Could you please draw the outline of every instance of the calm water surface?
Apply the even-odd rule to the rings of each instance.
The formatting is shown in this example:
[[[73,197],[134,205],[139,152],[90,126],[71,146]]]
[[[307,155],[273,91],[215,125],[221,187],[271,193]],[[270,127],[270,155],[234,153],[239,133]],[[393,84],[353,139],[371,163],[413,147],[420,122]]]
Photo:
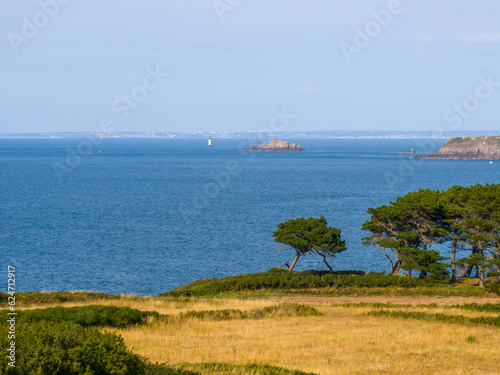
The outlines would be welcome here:
[[[294,140],[307,150],[303,153],[254,153],[240,152],[250,144],[242,140],[215,139],[210,150],[205,140],[157,139],[106,139],[78,164],[61,177],[52,168],[55,162],[64,164],[70,150],[78,147],[79,139],[1,139],[0,145],[0,266],[15,265],[18,271],[18,291],[96,290],[117,293],[157,294],[197,279],[268,270],[294,258],[291,252],[278,251],[271,235],[278,223],[295,217],[324,216],[330,225],[340,228],[349,248],[332,261],[332,268],[386,271],[389,265],[383,255],[374,248],[363,246],[361,226],[368,219],[367,208],[385,204],[408,192],[421,188],[444,189],[455,184],[500,183],[500,162],[444,160],[410,160],[408,155],[399,155],[398,151],[423,148],[437,150],[445,140],[377,139],[348,139]],[[297,269],[325,269],[321,258],[308,256],[299,260]]]

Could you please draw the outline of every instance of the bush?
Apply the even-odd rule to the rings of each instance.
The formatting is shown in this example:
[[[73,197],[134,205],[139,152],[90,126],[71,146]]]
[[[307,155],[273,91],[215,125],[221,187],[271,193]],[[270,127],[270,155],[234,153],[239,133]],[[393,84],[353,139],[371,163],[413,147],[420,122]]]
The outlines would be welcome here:
[[[124,327],[129,325],[140,324],[144,323],[148,316],[158,317],[160,315],[155,312],[145,312],[125,307],[93,305],[82,306],[65,308],[61,307],[27,310],[18,310],[17,321],[20,323],[34,323],[42,321],[53,322],[57,323],[64,322],[71,322],[79,324],[85,327],[96,326]],[[6,317],[7,310],[0,311]]]
[[[493,293],[499,295],[500,295],[500,283],[496,282],[497,283],[492,283],[487,285],[484,287],[488,292]]]
[[[6,375],[23,375],[27,374],[48,375],[145,375],[145,366],[140,357],[127,350],[122,338],[112,333],[103,333],[94,327],[85,328],[77,324],[67,322],[57,323],[43,321],[35,323],[18,323],[16,327],[16,368],[9,367],[7,357],[4,352],[0,357],[0,373]],[[7,325],[2,324],[0,328],[0,347],[6,349],[10,345],[7,333]]]
[[[434,263],[429,266],[429,274],[426,276],[425,281],[432,283],[441,283],[446,284],[447,282],[448,284],[451,279],[448,269],[448,265],[444,263]]]
[[[0,303],[6,303],[8,300],[9,295],[7,293],[1,292],[0,293]]]

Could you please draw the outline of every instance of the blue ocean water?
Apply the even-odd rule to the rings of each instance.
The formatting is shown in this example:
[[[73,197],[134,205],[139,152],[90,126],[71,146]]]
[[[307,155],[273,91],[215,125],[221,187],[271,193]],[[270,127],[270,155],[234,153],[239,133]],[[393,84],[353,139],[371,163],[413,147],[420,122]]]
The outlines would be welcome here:
[[[341,229],[349,249],[331,261],[333,269],[388,270],[387,260],[377,249],[363,246],[361,226],[368,218],[366,209],[387,203],[408,192],[421,188],[444,189],[455,184],[500,183],[500,162],[469,160],[414,160],[397,152],[413,148],[426,151],[437,150],[445,140],[389,139],[292,139],[307,150],[302,153],[257,153],[241,152],[251,143],[240,139],[213,139],[213,148],[208,148],[206,139],[104,139],[87,149],[80,139],[0,139],[0,266],[6,268],[8,264],[17,266],[17,291],[37,291],[90,290],[116,293],[157,294],[197,279],[268,270],[292,259],[293,252],[277,250],[271,235],[278,223],[295,217],[324,216],[330,225]],[[297,269],[325,269],[321,258],[307,256],[299,260]]]

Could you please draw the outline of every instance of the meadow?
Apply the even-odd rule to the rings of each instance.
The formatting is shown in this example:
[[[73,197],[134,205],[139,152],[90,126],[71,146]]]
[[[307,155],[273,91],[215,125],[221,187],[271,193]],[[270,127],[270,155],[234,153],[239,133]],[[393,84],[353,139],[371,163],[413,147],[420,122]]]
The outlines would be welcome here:
[[[310,294],[298,295],[293,294],[229,297],[177,297],[97,296],[66,293],[66,302],[51,302],[46,293],[44,302],[32,302],[25,305],[25,310],[44,309],[57,306],[65,308],[91,305],[112,306],[129,311],[141,310],[150,316],[142,322],[116,327],[99,327],[103,331],[121,335],[128,349],[153,363],[166,364],[178,374],[298,374],[306,373],[329,374],[497,374],[500,349],[498,338],[500,331],[500,298],[494,294],[479,296],[336,296]]]

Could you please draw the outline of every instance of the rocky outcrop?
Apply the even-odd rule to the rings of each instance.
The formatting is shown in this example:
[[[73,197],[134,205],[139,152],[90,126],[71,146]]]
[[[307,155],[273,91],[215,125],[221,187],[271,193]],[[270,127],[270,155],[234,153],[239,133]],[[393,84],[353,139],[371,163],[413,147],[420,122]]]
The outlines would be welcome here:
[[[418,153],[415,149],[411,149],[407,151],[400,151],[399,154],[418,154]]]
[[[280,140],[271,140],[268,144],[264,143],[258,146],[253,145],[248,149],[243,151],[304,151],[303,148],[296,144]]]
[[[412,158],[433,159],[500,159],[500,136],[482,136],[480,137],[455,137],[448,139],[446,143],[440,148],[439,152],[435,152],[423,155],[416,155]]]

